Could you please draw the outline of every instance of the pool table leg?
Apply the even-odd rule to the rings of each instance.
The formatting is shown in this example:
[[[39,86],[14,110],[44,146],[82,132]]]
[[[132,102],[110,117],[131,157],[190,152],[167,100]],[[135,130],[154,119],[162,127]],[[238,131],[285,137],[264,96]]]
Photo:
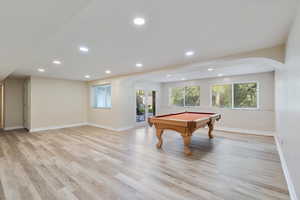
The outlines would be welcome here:
[[[158,143],[156,144],[157,148],[161,149],[160,148],[162,147],[163,141],[162,139],[163,129],[156,129],[156,135],[158,139]]]
[[[212,132],[214,128],[214,123],[210,122],[209,121],[208,126],[209,127],[208,134],[208,135],[211,140],[214,136],[213,137]]]
[[[187,155],[191,155],[192,153],[189,147],[191,140],[191,136],[181,136],[183,137],[184,145],[184,153]]]

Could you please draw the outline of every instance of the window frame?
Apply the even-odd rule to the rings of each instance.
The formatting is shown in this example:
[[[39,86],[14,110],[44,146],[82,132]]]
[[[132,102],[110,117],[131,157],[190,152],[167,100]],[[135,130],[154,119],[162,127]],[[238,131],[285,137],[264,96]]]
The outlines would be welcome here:
[[[112,109],[112,84],[110,83],[102,83],[104,84],[91,85],[90,88],[90,104],[92,109]],[[109,107],[97,107],[95,106],[94,91],[93,89],[96,87],[98,87],[99,86],[110,86],[111,94],[111,106]]]
[[[199,85],[186,85],[181,87],[181,86],[170,87],[169,90],[168,101],[168,105],[171,107],[177,107],[181,108],[179,107],[186,108],[197,108],[201,107],[201,86]],[[199,87],[200,92],[199,95],[199,105],[191,106],[186,106],[185,98],[186,94],[186,87],[195,87],[195,86]],[[184,106],[183,104],[183,106],[179,106],[171,103],[170,101],[172,92],[170,91],[174,88],[184,88],[183,101]]]
[[[260,86],[259,81],[236,81],[232,82],[222,82],[214,83],[210,85],[210,107],[221,109],[241,110],[260,110]],[[255,108],[247,107],[242,108],[234,107],[234,85],[237,84],[245,84],[247,83],[256,83],[257,87],[256,92],[257,93],[256,104],[257,105]],[[232,100],[231,104],[232,104],[231,108],[229,107],[221,107],[213,106],[212,97],[213,99],[213,86],[215,86],[216,85],[231,85],[232,91]]]

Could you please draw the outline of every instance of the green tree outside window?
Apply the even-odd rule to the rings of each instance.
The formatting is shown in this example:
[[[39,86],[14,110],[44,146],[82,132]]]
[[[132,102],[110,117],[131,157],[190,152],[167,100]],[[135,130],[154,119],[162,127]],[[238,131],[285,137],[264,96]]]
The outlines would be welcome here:
[[[170,100],[170,104],[178,106],[184,106],[184,88],[172,88],[171,91]]]
[[[239,84],[234,84],[234,107],[237,108],[257,108],[257,83],[237,83]]]
[[[214,85],[212,88],[212,106],[216,107],[227,108],[256,108],[258,107],[257,103],[258,85],[256,82],[250,82],[246,83],[238,83],[230,84],[218,85]]]
[[[212,106],[216,107],[227,108],[231,108],[232,106],[232,85],[230,84],[227,84],[223,85],[214,85],[212,88]]]
[[[198,86],[187,86],[189,87],[185,87],[185,106],[200,106],[200,87]]]
[[[171,88],[170,91],[170,103],[171,105],[182,106],[182,107],[187,106],[200,106],[200,86],[187,86],[185,87],[175,88]]]

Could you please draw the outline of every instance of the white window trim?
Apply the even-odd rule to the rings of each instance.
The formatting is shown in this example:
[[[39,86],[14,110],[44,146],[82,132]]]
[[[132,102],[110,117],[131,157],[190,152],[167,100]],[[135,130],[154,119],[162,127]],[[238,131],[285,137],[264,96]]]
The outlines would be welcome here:
[[[200,108],[201,106],[201,86],[199,85],[186,85],[182,87],[178,86],[180,87],[171,87],[169,88],[168,103],[169,107],[173,107],[186,108]],[[195,106],[186,106],[185,103],[185,99],[186,87],[194,87],[196,86],[200,88],[200,92],[199,97],[200,95],[199,101],[199,105]],[[185,105],[181,106],[175,105],[170,102],[171,96],[171,90],[174,88],[184,88],[183,103]]]
[[[110,83],[102,83],[104,84],[91,85],[90,88],[90,107],[93,109],[112,109],[112,90],[113,90],[112,88],[112,84]],[[108,85],[111,87],[111,106],[109,107],[96,107],[95,108],[94,103],[93,88],[99,86],[105,86]]]
[[[215,83],[210,85],[210,106],[214,108],[223,109],[240,110],[246,110],[253,111],[260,110],[260,86],[259,81],[237,81],[235,82],[225,82]],[[256,103],[257,107],[253,108],[249,107],[250,108],[244,107],[246,108],[238,108],[234,107],[234,84],[244,84],[247,83],[256,83],[257,85],[257,94]],[[212,90],[214,85],[231,85],[232,89],[232,103],[231,108],[229,107],[221,107],[213,106],[212,101]]]

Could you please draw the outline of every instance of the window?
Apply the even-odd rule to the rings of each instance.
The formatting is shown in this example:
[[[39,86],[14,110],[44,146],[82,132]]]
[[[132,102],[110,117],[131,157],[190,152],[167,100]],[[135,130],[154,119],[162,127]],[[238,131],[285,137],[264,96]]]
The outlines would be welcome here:
[[[111,85],[107,84],[108,85],[102,85],[92,86],[92,106],[95,108],[111,108]]]
[[[246,83],[238,83],[219,85],[214,85],[212,88],[212,106],[217,107],[225,108],[242,109],[253,109],[258,108],[258,83],[254,82],[248,82]]]
[[[171,95],[170,99],[171,99],[170,103],[173,105],[180,106],[184,106],[184,88],[172,88],[171,91]]]
[[[187,86],[189,87],[185,87],[185,106],[200,106],[200,87],[198,86]]]
[[[257,108],[257,83],[236,83],[238,84],[234,84],[234,108]]]
[[[200,86],[185,86],[187,87],[175,88],[171,88],[170,91],[170,104],[172,105],[185,107],[192,106],[200,106]]]
[[[227,84],[223,85],[214,85],[212,88],[212,106],[216,107],[227,108],[231,108],[232,106],[232,85],[230,84]]]

